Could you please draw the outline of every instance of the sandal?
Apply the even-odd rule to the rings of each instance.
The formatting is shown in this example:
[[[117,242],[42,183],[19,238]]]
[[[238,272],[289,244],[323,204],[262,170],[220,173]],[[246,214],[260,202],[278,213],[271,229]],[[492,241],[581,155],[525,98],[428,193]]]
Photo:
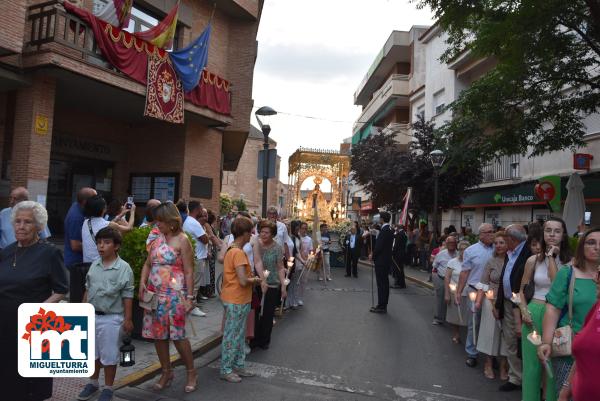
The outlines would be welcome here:
[[[162,373],[160,378],[155,384],[154,382],[153,389],[156,391],[160,391],[170,386],[173,380],[174,376],[172,369],[168,368],[170,369],[162,369]]]
[[[184,388],[185,393],[190,393],[195,391],[197,386],[197,376],[196,369],[189,369],[187,370],[188,378],[188,383]],[[193,385],[189,385],[189,376],[192,372],[193,374]]]
[[[484,376],[489,379],[495,379],[495,375],[492,367],[490,366],[485,366],[484,369]]]

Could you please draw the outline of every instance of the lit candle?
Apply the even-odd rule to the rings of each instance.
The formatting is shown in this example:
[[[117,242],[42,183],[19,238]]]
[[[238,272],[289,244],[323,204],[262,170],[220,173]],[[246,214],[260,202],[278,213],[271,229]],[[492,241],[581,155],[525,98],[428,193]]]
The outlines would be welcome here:
[[[477,335],[476,322],[476,318],[475,301],[477,297],[477,293],[473,291],[472,291],[470,292],[469,293],[469,298],[471,301],[472,323],[473,341],[476,346],[477,343]]]
[[[511,301],[515,304],[519,305],[521,301],[519,296],[518,294],[513,292],[512,295]]]
[[[452,292],[455,292],[457,287],[455,283],[451,283],[450,282],[449,287]]]
[[[475,302],[477,297],[477,293],[475,292],[470,292],[469,295],[469,299],[472,301],[470,302]]]
[[[292,261],[288,261],[287,264],[287,265],[289,268],[293,267],[294,263]]]
[[[288,262],[293,262],[294,261],[294,257],[292,256],[290,256],[288,260],[290,261]]]
[[[263,274],[264,274],[265,279],[267,279],[270,273],[270,271],[268,270],[264,270]]]
[[[284,286],[285,286],[289,285],[290,281],[288,278],[285,278],[284,281]]]
[[[491,289],[487,291],[486,292],[485,294],[487,299],[491,301],[494,299],[494,290]]]

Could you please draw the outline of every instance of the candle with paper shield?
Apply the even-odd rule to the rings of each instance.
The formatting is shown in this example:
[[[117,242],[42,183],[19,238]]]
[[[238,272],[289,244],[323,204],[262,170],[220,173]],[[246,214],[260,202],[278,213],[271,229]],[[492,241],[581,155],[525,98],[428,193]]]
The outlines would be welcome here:
[[[472,320],[472,327],[473,341],[476,346],[477,343],[477,338],[476,319],[476,315],[475,302],[477,297],[477,293],[473,291],[469,292],[469,298],[471,302]]]
[[[491,301],[495,300],[494,299],[495,294],[493,289],[491,289],[485,292],[485,294],[487,299]]]
[[[457,310],[459,321],[462,325],[463,321],[462,313],[461,309],[461,305],[459,304],[460,305],[455,305],[457,308]],[[451,292],[453,296],[452,297],[453,299],[457,288],[457,285],[454,283],[450,283],[449,286]]]
[[[527,335],[527,338],[534,346],[539,347],[542,343],[541,337],[534,329],[533,332]],[[550,365],[550,362],[546,359],[544,362],[545,371],[549,378],[553,378],[553,371]]]
[[[519,294],[513,292],[512,294],[511,301],[512,302],[517,305],[519,305],[521,302],[521,298],[520,300]]]

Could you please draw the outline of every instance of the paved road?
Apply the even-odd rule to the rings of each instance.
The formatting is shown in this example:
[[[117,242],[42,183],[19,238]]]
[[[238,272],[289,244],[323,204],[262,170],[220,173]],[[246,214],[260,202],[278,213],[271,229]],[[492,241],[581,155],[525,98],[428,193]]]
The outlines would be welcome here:
[[[120,399],[151,401],[160,399],[195,400],[410,400],[418,401],[451,400],[513,401],[520,400],[520,394],[498,393],[499,380],[492,381],[484,378],[480,368],[472,369],[465,366],[463,347],[451,344],[449,328],[431,325],[431,291],[411,284],[406,290],[392,290],[388,315],[376,315],[368,312],[371,302],[369,270],[361,268],[359,279],[344,278],[341,269],[334,269],[334,280],[326,285],[313,279],[309,281],[303,309],[290,312],[275,326],[271,346],[268,351],[258,350],[249,355],[247,365],[259,377],[246,379],[240,384],[225,383],[218,378],[219,350],[212,351],[197,360],[200,378],[198,391],[192,394],[183,394],[184,372],[182,367],[176,369],[177,378],[171,388],[158,395],[150,391],[150,382],[120,390],[117,394]]]

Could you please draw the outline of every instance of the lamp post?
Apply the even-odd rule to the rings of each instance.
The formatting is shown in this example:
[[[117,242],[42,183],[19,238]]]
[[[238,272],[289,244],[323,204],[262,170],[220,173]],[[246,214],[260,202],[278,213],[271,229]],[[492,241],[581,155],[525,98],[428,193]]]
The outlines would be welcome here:
[[[434,206],[433,215],[434,219],[433,224],[433,239],[436,246],[438,240],[437,236],[438,228],[438,191],[439,171],[445,160],[445,154],[440,150],[437,149],[430,152],[430,156],[431,162],[434,168]]]
[[[254,113],[261,129],[264,138],[263,147],[264,150],[263,155],[263,175],[262,182],[263,180],[262,199],[262,217],[267,218],[267,201],[268,179],[268,174],[269,168],[268,164],[269,160],[268,156],[269,150],[269,145],[268,138],[271,128],[268,123],[271,117],[277,114],[275,110],[268,106],[262,106]]]

